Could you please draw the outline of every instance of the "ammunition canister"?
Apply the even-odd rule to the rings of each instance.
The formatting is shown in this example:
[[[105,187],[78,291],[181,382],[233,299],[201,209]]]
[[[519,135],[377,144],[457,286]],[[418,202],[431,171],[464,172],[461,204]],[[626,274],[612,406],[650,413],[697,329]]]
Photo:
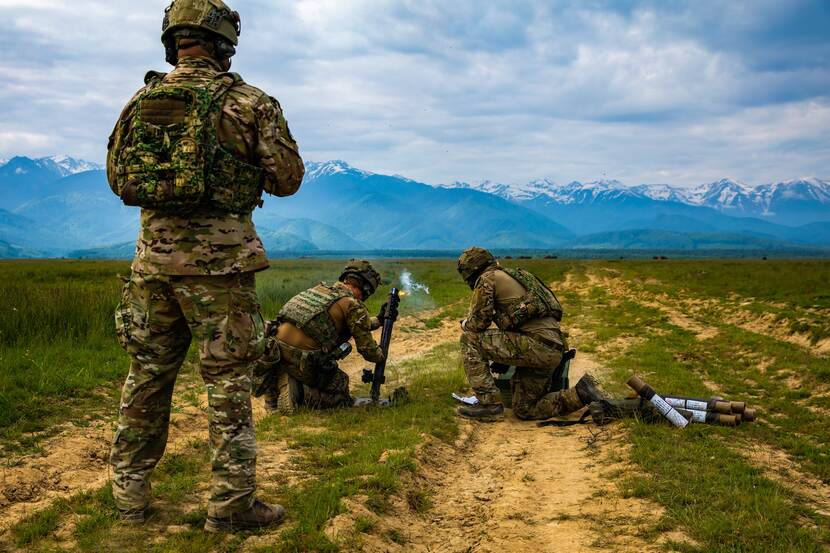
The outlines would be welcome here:
[[[733,409],[733,402],[719,400],[714,398],[710,399],[689,397],[672,395],[665,398],[666,402],[676,408],[703,411],[713,411],[724,414],[733,414]]]
[[[751,422],[755,420],[757,414],[757,410],[752,408],[745,408],[742,414],[743,421],[747,422]]]
[[[711,411],[691,410],[680,410],[681,414],[685,414],[688,413],[691,418],[691,422],[702,424],[707,424],[729,426],[736,426],[738,422],[736,416],[737,415],[731,415],[723,414]]]
[[[674,425],[679,428],[684,428],[689,424],[689,420],[679,413],[675,408],[670,405],[649,386],[645,382],[635,375],[629,379],[628,385],[637,392],[639,396],[648,401],[667,419]]]
[[[745,410],[746,406],[745,402],[740,402],[732,401],[731,404],[731,408],[733,413],[743,413]]]

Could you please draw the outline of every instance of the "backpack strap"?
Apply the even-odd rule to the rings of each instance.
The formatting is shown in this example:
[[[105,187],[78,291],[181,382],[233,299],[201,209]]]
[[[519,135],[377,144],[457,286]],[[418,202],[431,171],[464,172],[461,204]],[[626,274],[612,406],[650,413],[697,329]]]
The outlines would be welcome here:
[[[152,71],[147,72],[144,78],[145,85],[156,84],[162,80],[168,74],[160,72],[150,70]]]
[[[208,87],[211,98],[211,104],[219,102],[230,89],[235,85],[244,82],[239,74],[235,73],[225,72],[216,75]]]

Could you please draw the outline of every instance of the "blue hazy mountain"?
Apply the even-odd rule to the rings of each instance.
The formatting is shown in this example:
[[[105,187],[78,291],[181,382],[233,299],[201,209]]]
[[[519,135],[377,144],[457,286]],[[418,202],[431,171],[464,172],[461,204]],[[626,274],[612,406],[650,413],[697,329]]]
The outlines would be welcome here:
[[[323,163],[308,163],[305,182],[297,194],[288,198],[268,199],[256,220],[265,225],[271,216],[313,219],[338,228],[372,249],[460,249],[473,243],[496,248],[532,247],[541,248],[560,245],[573,235],[568,229],[546,217],[494,195],[470,190],[436,188],[401,177],[371,174],[354,168],[341,161]]]
[[[604,180],[587,183],[576,182],[560,185],[548,180],[539,180],[520,186],[510,186],[489,182],[474,185],[455,183],[449,187],[486,191],[518,204],[527,206],[560,222],[579,234],[617,229],[631,221],[645,220],[657,217],[676,217],[697,222],[692,225],[709,224],[722,231],[750,229],[775,235],[780,226],[799,226],[809,223],[830,221],[830,182],[814,178],[804,178],[752,187],[731,179],[724,179],[690,188],[681,188],[663,184],[628,187],[615,180]]]
[[[402,177],[372,174],[338,161],[308,164],[305,182],[297,195],[285,198],[266,197],[264,208],[255,212],[255,221],[270,255],[332,251],[389,250],[458,250],[473,243],[499,249],[602,248],[696,249],[770,249],[830,245],[830,184],[817,179],[803,179],[752,188],[726,179],[686,190],[662,184],[627,187],[616,181],[559,185],[544,180],[517,187],[498,184],[431,186]],[[138,230],[139,209],[125,207],[109,190],[103,170],[95,165],[63,156],[35,159],[17,157],[0,166],[0,257],[35,256],[131,257]]]

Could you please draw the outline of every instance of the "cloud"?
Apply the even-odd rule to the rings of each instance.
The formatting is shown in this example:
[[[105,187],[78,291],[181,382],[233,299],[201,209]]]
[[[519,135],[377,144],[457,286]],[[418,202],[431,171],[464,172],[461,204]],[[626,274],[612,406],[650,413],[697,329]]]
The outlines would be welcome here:
[[[489,179],[513,183],[544,176],[563,181],[611,176],[632,183],[663,181],[690,185],[727,174],[751,183],[810,173],[830,174],[830,128],[826,123],[830,85],[830,4],[822,0],[676,1],[459,0],[450,3],[436,0],[238,0],[235,6],[243,15],[243,34],[233,69],[280,99],[306,159],[342,158],[370,170],[402,174],[429,182]],[[48,138],[48,142],[0,142],[0,156],[62,152],[102,161],[106,139],[122,105],[138,87],[147,68],[164,69],[159,33],[161,14],[168,1],[91,0],[72,2],[0,0],[0,127]]]

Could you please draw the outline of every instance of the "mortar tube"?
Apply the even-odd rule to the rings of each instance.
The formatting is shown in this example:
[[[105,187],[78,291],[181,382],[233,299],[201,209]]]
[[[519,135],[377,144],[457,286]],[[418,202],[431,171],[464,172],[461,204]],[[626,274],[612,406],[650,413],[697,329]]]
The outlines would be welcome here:
[[[671,406],[648,385],[641,379],[635,375],[628,380],[627,384],[638,393],[639,396],[648,401],[670,422],[675,426],[679,428],[684,428],[689,424],[689,420],[687,419]]]
[[[710,399],[671,395],[664,398],[666,402],[676,408],[703,411],[712,411],[724,414],[733,414],[732,406],[733,402]]]

